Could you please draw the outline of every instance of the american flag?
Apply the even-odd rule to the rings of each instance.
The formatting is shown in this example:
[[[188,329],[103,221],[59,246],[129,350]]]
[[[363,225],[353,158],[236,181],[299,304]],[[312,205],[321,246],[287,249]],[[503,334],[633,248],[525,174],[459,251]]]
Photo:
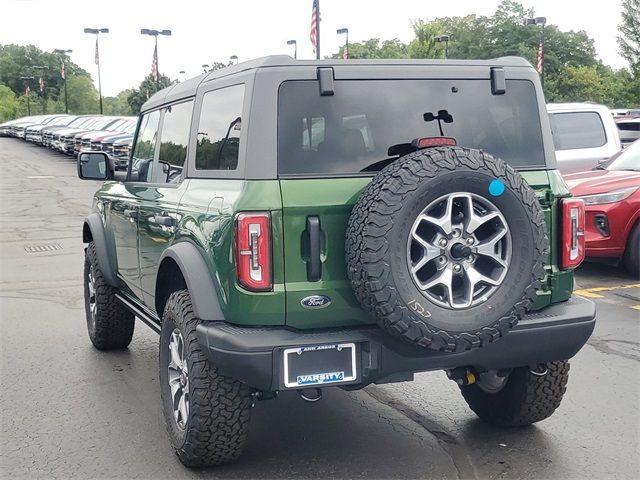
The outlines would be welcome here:
[[[345,44],[343,51],[342,58],[345,60],[349,59],[348,58],[348,46]]]
[[[62,62],[60,72],[62,80],[63,79],[65,79],[65,66],[64,62]]]
[[[44,90],[44,85],[45,85],[44,81],[42,77],[40,77],[39,80],[39,86],[40,92],[43,92]]]
[[[28,96],[29,96],[30,92],[30,88],[27,84],[25,91],[25,95]]]
[[[314,53],[317,53],[318,59],[319,57],[319,22],[320,17],[319,6],[319,0],[314,0],[313,3],[311,21],[310,36],[310,40],[313,46]]]
[[[94,58],[95,64],[99,64],[99,57],[98,42],[97,35],[96,38],[95,55],[95,60]]]
[[[154,81],[158,81],[158,70],[157,49],[157,45],[154,49],[152,64],[151,69],[151,75]]]
[[[543,70],[543,46],[542,42],[540,42],[537,55],[537,70],[539,74],[542,74]]]

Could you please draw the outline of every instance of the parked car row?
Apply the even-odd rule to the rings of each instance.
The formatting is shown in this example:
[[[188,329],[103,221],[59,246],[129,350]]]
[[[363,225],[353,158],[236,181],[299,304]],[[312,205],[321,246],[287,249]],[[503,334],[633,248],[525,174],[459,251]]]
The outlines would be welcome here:
[[[69,155],[76,155],[81,151],[91,150],[96,151],[105,151],[117,161],[128,159],[137,121],[136,117],[90,115],[72,115],[57,114],[53,115],[42,115],[26,117],[0,124],[0,136],[12,136]]]

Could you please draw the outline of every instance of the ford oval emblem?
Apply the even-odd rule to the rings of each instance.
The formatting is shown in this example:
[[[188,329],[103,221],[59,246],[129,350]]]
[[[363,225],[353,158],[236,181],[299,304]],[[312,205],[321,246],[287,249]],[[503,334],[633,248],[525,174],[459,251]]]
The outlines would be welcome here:
[[[309,309],[319,309],[327,307],[331,304],[331,300],[329,297],[322,295],[313,295],[304,298],[301,300],[301,304],[304,308]]]

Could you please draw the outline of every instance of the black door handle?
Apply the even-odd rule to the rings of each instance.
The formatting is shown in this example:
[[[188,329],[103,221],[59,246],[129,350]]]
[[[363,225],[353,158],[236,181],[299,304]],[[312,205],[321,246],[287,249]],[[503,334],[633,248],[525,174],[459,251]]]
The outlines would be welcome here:
[[[132,219],[137,219],[138,217],[138,211],[134,209],[125,209],[123,213],[125,214],[123,215]]]
[[[307,272],[307,277],[308,281],[316,281],[320,280],[322,274],[321,267],[321,258],[320,254],[321,244],[320,219],[316,216],[311,216],[306,218],[306,226],[309,237],[309,259],[306,266]]]
[[[157,224],[169,227],[174,225],[174,218],[170,216],[157,215],[153,217],[153,218],[156,224]]]

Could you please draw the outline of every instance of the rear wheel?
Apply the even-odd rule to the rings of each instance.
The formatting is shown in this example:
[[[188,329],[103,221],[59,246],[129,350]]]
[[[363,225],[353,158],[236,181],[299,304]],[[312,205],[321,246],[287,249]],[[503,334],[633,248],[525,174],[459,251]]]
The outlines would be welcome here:
[[[252,393],[249,387],[234,379],[221,375],[214,366],[210,364],[206,355],[196,338],[196,327],[199,321],[194,315],[189,291],[181,290],[171,294],[164,310],[160,342],[159,371],[163,411],[171,444],[184,466],[195,467],[218,465],[234,460],[240,456],[247,438],[252,402]]]
[[[542,370],[534,370],[529,367],[521,367],[513,369],[509,374],[502,376],[497,372],[486,372],[478,374],[476,383],[460,387],[462,395],[469,406],[481,419],[491,424],[508,427],[526,426],[545,419],[551,416],[559,406],[566,389],[568,379],[569,365],[568,361],[557,361],[539,365]]]
[[[636,278],[640,278],[640,223],[637,223],[633,228],[629,236],[623,258],[623,264],[628,271]]]

